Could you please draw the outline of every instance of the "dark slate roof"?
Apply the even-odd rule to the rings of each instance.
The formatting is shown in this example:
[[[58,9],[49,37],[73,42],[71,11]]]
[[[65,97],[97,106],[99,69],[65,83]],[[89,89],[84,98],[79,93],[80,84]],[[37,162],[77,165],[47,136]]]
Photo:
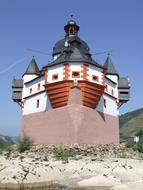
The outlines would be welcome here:
[[[130,83],[128,77],[122,77],[124,78],[119,78],[118,84],[118,88],[130,88]]]
[[[60,40],[54,45],[53,50],[53,55],[55,55],[61,53],[66,49],[65,45],[65,41],[66,42],[70,45],[68,46],[73,45],[73,43],[77,43],[75,42],[79,43],[80,47],[81,48],[87,53],[89,53],[89,48],[86,42],[82,40],[77,36],[76,35],[74,36],[68,36],[61,40]]]
[[[92,59],[90,54],[85,53],[82,49],[77,46],[72,46],[74,47],[67,47],[63,53],[55,60],[44,67],[49,67],[57,64],[71,62],[78,62],[87,63],[97,66],[97,67],[105,69],[102,65],[98,64],[97,62]]]
[[[118,75],[118,74],[109,56],[108,56],[105,62],[104,66],[106,69],[106,74],[117,75]]]
[[[25,73],[24,72],[24,76],[26,74],[33,74],[40,75],[40,71],[36,62],[35,58],[33,57]]]
[[[17,88],[23,88],[23,80],[21,79],[17,79],[13,78],[12,85],[12,87]]]

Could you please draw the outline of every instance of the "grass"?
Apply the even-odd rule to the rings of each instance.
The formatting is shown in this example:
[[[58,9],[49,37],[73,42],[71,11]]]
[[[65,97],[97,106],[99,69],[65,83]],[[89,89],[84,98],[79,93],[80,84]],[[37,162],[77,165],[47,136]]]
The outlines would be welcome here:
[[[67,162],[68,162],[68,159],[75,156],[76,154],[74,150],[67,147],[60,145],[62,146],[55,147],[53,151],[54,156],[57,160],[61,160]]]
[[[12,144],[6,143],[1,143],[0,146],[0,152],[5,151],[11,151],[11,148]]]

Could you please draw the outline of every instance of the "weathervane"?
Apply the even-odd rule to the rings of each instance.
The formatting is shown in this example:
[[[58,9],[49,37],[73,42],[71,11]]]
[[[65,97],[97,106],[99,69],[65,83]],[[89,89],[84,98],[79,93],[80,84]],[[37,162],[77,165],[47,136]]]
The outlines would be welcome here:
[[[74,14],[72,13],[70,14],[71,20],[72,20],[74,16]]]

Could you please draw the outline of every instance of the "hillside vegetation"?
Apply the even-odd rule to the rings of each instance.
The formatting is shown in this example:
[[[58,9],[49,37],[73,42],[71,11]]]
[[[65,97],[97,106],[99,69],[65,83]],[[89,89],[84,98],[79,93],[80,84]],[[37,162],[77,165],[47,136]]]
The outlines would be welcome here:
[[[120,116],[120,137],[123,138],[127,138],[132,137],[138,134],[143,134],[143,108],[139,109],[138,109],[127,113]]]

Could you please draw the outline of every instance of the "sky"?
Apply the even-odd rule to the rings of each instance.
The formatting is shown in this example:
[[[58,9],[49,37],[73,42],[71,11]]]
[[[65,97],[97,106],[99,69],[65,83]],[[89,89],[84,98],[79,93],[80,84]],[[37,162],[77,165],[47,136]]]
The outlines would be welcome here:
[[[121,107],[120,114],[143,107],[143,88],[142,84],[143,66],[143,0],[0,0],[0,88],[0,134],[15,136],[19,135],[21,121],[22,115],[20,107],[11,100],[12,92],[11,87],[13,76],[20,79],[34,55],[40,68],[41,68],[52,60],[52,56],[28,50],[29,49],[39,50],[40,51],[51,54],[53,46],[56,42],[64,37],[64,26],[70,18],[70,14],[73,13],[74,19],[80,27],[80,31],[79,34],[80,38],[87,42],[93,54],[111,50],[111,58],[116,69],[121,77],[125,76],[129,76],[131,83],[131,97],[129,102]],[[104,64],[107,54],[99,54],[92,57],[101,64]]]

